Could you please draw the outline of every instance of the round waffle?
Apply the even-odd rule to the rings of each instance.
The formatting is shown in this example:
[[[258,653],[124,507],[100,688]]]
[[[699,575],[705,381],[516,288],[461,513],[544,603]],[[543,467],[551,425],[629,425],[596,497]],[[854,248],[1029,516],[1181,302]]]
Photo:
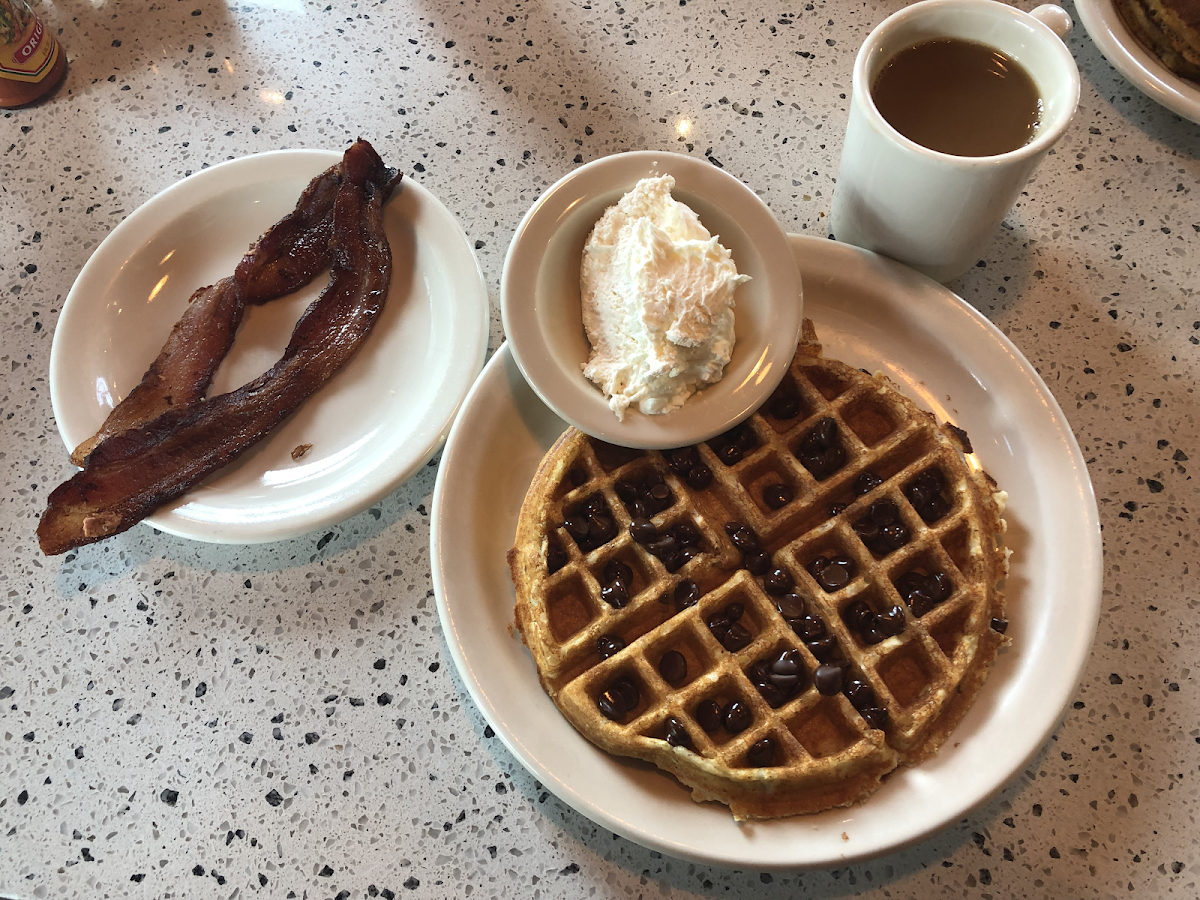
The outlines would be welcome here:
[[[576,729],[604,750],[653,762],[691,788],[693,800],[721,800],[740,820],[810,813],[863,800],[896,765],[917,763],[936,751],[973,701],[1000,646],[1006,642],[1002,582],[1008,554],[999,544],[1005,495],[974,461],[965,433],[921,410],[884,379],[823,357],[808,322],[804,339],[780,388],[763,407],[735,430],[695,447],[658,452],[618,449],[570,428],[544,457],[525,499],[509,561],[517,596],[516,620],[545,690]]]

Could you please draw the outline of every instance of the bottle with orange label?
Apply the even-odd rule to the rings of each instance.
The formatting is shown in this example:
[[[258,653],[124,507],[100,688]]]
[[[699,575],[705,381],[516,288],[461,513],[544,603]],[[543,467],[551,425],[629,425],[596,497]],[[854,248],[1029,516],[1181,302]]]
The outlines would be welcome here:
[[[66,57],[62,47],[24,0],[0,0],[0,108],[20,107],[37,101],[58,85],[66,73]]]

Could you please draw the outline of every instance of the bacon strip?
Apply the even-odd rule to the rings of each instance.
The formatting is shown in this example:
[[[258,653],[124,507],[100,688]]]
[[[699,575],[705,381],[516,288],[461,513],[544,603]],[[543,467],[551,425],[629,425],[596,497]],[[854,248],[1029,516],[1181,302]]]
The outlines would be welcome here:
[[[212,472],[230,463],[282,422],[350,359],[371,331],[385,302],[391,275],[391,256],[382,221],[382,202],[400,178],[392,178],[380,189],[371,178],[377,156],[362,142],[351,147],[344,157],[345,178],[336,195],[330,244],[333,260],[330,284],[303,314],[281,359],[268,372],[237,390],[187,406],[171,408],[151,422],[108,438],[95,447],[84,469],[52,492],[37,531],[42,551],[50,556],[124,531],[162,505],[176,499]]]
[[[245,303],[262,304],[288,294],[304,286],[329,266],[334,200],[345,176],[341,161],[310,181],[293,210],[264,233],[241,259],[233,277],[196,291],[160,352],[137,386],[112,410],[97,433],[79,445],[71,454],[71,462],[82,467],[91,451],[105,438],[145,424],[175,406],[187,406],[204,398],[221,363],[228,354],[243,317]],[[392,191],[391,175],[368,142],[359,140],[364,152],[369,151],[366,167],[368,180],[383,191],[383,203]]]

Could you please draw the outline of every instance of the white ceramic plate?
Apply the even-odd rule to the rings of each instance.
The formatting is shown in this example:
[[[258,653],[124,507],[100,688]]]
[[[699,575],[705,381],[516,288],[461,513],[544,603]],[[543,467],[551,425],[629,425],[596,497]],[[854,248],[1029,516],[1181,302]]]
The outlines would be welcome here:
[[[1130,33],[1111,0],[1076,0],[1076,9],[1087,32],[1109,62],[1138,89],[1166,108],[1195,123],[1200,123],[1200,86],[1181,78],[1170,71]]]
[[[538,396],[564,419],[589,434],[623,446],[663,448],[694,444],[728,430],[760,406],[780,382],[794,353],[802,320],[801,284],[784,233],[765,204],[743,183],[704,160],[673,153],[642,151],[606,156],[572,171],[544,193],[524,216],[510,245],[501,280],[501,305],[505,332],[513,357]],[[752,278],[735,293],[735,349],[721,380],[692,395],[681,408],[663,415],[645,415],[631,408],[619,422],[600,390],[581,374],[590,350],[582,324],[579,278],[584,243],[599,218],[642,178],[667,174],[675,177],[674,199],[691,206],[707,229],[730,251],[739,272]]]
[[[383,314],[357,356],[267,439],[145,522],[173,534],[211,542],[250,543],[294,537],[352,516],[396,488],[438,450],[483,361],[489,331],[486,286],[469,242],[452,214],[423,187],[407,178],[385,208],[385,225],[393,256],[393,281]],[[52,405],[63,441],[71,449],[98,429],[114,404],[139,383],[195,289],[229,275],[251,242],[292,208],[310,179],[341,159],[334,151],[276,151],[234,160],[197,173],[159,193],[114,229],[87,262],[67,297],[53,339],[50,373]],[[323,275],[297,294],[248,310],[231,351],[218,372],[210,394],[232,390],[269,368],[283,353],[296,320],[329,279]],[[313,448],[298,461],[292,461],[291,450],[308,442]]]
[[[897,849],[957,821],[1006,783],[1050,737],[1089,657],[1101,601],[1101,547],[1097,509],[1084,461],[1064,416],[1042,380],[1014,346],[990,322],[947,289],[896,263],[847,245],[792,236],[792,245],[805,279],[806,306],[829,355],[888,375],[921,404],[967,429],[980,459],[1009,493],[1007,542],[1014,552],[1008,587],[1011,648],[1002,653],[973,707],[937,757],[915,768],[898,770],[864,805],[810,816],[738,826],[723,805],[694,803],[685,788],[651,766],[606,755],[573,730],[538,685],[534,663],[512,627],[514,596],[505,559],[526,487],[541,456],[565,426],[527,387],[505,346],[494,356],[475,385],[448,440],[434,492],[432,534],[433,584],[448,647],[471,695],[506,746],[548,789],[601,826],[668,855],[753,870],[828,867]]]

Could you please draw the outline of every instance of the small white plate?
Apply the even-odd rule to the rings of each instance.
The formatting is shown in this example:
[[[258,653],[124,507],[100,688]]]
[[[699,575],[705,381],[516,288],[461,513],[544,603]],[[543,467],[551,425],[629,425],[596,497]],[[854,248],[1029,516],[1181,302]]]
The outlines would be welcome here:
[[[1076,9],[1085,29],[1107,60],[1138,89],[1162,106],[1195,123],[1200,123],[1200,86],[1173,73],[1131,34],[1111,0],[1075,0]]]
[[[1021,354],[993,324],[947,289],[905,267],[849,245],[793,236],[790,240],[806,282],[806,305],[828,355],[887,375],[923,406],[967,429],[979,458],[1009,493],[1007,544],[1014,552],[1007,592],[1012,646],[1002,653],[972,708],[937,756],[915,768],[897,770],[864,805],[817,815],[738,825],[723,805],[693,803],[687,790],[652,766],[607,755],[577,733],[540,688],[534,664],[512,625],[515,599],[505,558],[512,541],[521,503],[537,463],[566,425],[529,390],[504,345],[491,360],[470,394],[447,443],[434,492],[432,519],[433,583],[447,645],[470,694],[507,747],[548,789],[601,826],[668,855],[751,870],[829,867],[898,849],[961,819],[1017,773],[1052,734],[1090,655],[1100,605],[1101,545],[1097,509],[1086,467],[1068,423],[1045,384]]]
[[[501,280],[501,302],[504,330],[514,358],[537,395],[563,418],[594,437],[627,447],[665,448],[694,444],[730,429],[762,404],[781,380],[794,353],[803,316],[800,279],[788,248],[786,235],[764,203],[746,185],[706,161],[674,153],[640,151],[604,157],[572,171],[544,193],[524,216],[510,245]],[[735,291],[735,348],[722,380],[695,393],[680,409],[661,415],[645,415],[631,408],[619,422],[599,388],[584,377],[581,370],[591,351],[583,328],[579,283],[583,248],[590,231],[608,207],[616,204],[640,179],[668,174],[675,177],[674,199],[691,206],[707,229],[730,251],[738,272],[752,277]]]
[[[385,208],[385,226],[393,257],[392,286],[381,318],[354,359],[265,440],[145,521],[158,529],[188,538],[221,543],[251,543],[292,538],[351,516],[392,491],[435,453],[483,362],[489,332],[486,286],[469,242],[452,214],[422,186],[406,178]],[[114,229],[84,266],[67,297],[53,339],[50,370],[51,401],[63,442],[72,449],[98,429],[115,403],[139,383],[196,289],[230,275],[252,241],[293,207],[309,180],[342,158],[336,152],[293,150],[244,157],[201,171],[159,193]],[[282,355],[296,320],[329,280],[324,274],[300,292],[248,310],[230,353],[217,373],[210,394],[232,390],[265,371]],[[313,446],[296,462],[290,452],[302,443]]]

